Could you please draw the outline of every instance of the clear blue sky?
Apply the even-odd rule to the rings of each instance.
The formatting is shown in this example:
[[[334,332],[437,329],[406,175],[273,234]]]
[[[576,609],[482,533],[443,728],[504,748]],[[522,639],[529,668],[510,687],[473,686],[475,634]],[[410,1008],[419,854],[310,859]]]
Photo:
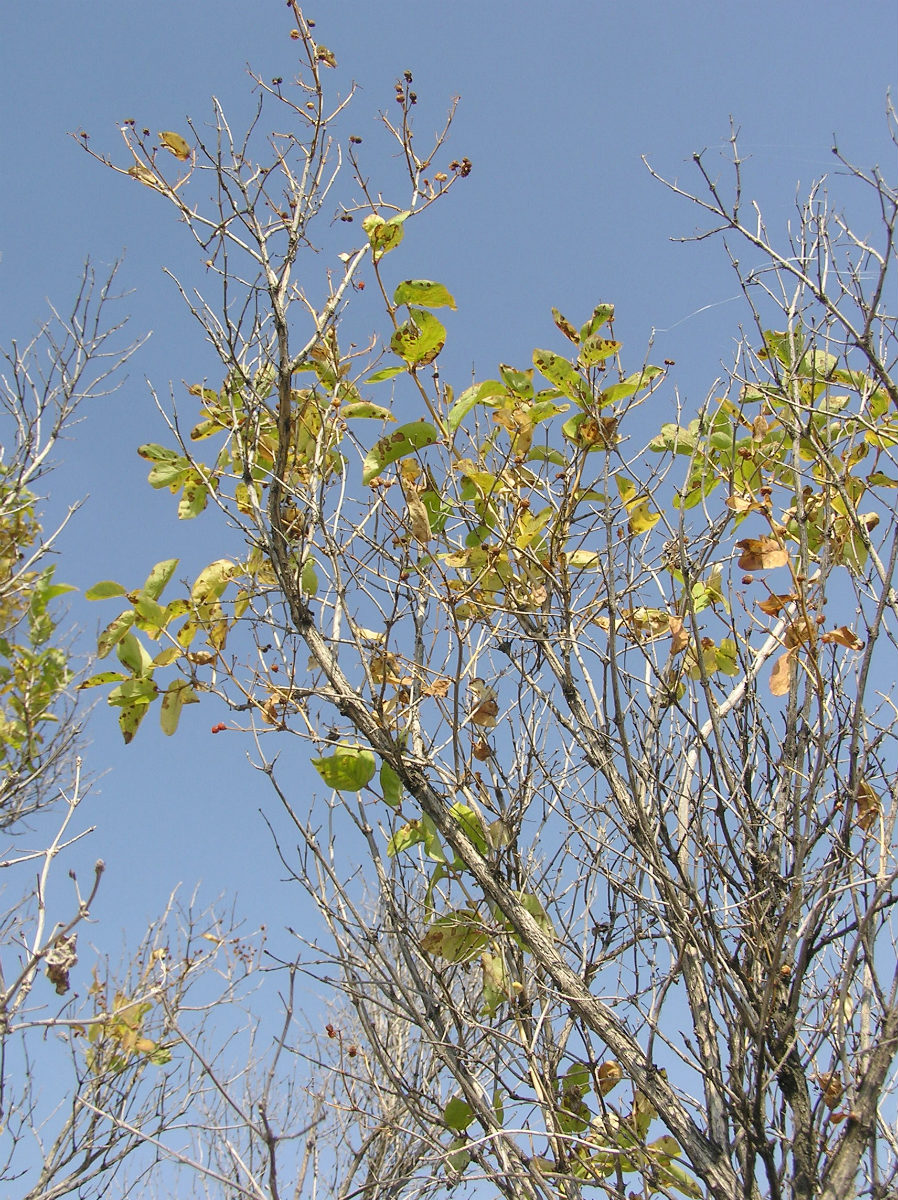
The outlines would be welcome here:
[[[498,361],[527,366],[533,346],[554,345],[550,305],[581,321],[599,300],[615,301],[626,356],[639,363],[652,329],[658,330],[652,356],[677,360],[672,378],[688,405],[700,404],[747,318],[720,246],[674,244],[670,238],[693,231],[699,216],[650,178],[640,159],[697,186],[690,162],[694,150],[725,147],[731,114],[740,127],[748,194],[759,199],[772,229],[782,229],[811,180],[833,168],[832,135],[857,162],[895,170],[884,118],[886,90],[894,86],[897,19],[894,0],[716,3],[459,0],[449,4],[345,1],[308,7],[322,41],[338,55],[337,85],[359,84],[347,129],[365,136],[370,174],[378,178],[376,110],[390,107],[393,81],[407,68],[415,73],[421,132],[438,125],[452,95],[461,97],[450,154],[470,157],[474,171],[449,201],[416,225],[402,252],[404,274],[441,280],[458,301],[440,374],[459,389],[475,373],[489,378]],[[83,590],[102,577],[137,584],[154,561],[178,552],[203,557],[203,525],[175,527],[171,497],[149,491],[136,445],[165,437],[145,379],[165,398],[170,381],[197,381],[211,368],[208,356],[161,267],[190,271],[192,247],[164,203],[149,190],[100,170],[66,134],[86,128],[97,148],[119,153],[118,123],[131,117],[155,130],[184,128],[185,113],[203,123],[216,94],[237,125],[251,107],[247,61],[264,76],[290,76],[295,49],[282,0],[183,0],[60,2],[4,4],[0,65],[5,117],[0,132],[4,180],[0,195],[0,340],[25,339],[45,313],[45,296],[64,307],[87,254],[102,265],[127,252],[122,277],[135,334],[153,331],[121,391],[85,412],[53,483],[50,511],[88,497],[63,545],[59,574]],[[100,825],[89,852],[109,863],[98,911],[111,944],[122,920],[134,928],[160,908],[174,884],[202,881],[206,898],[237,889],[250,922],[295,923],[298,893],[277,890],[273,855],[258,810],[274,803],[262,779],[248,768],[239,740],[207,733],[223,713],[206,704],[186,711],[179,737],[164,740],[152,715],[131,748],[122,747],[113,715],[101,707],[91,719],[87,766],[102,778],[92,818]],[[92,634],[110,613],[74,597],[70,620]],[[297,792],[310,795],[318,778],[298,766]]]

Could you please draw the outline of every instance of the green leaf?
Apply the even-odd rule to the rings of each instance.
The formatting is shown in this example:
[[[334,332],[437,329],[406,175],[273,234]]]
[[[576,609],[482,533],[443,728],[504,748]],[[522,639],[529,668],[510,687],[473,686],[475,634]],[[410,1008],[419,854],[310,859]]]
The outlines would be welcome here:
[[[467,1148],[468,1143],[464,1137],[458,1137],[451,1142],[446,1160],[449,1167],[455,1174],[460,1174],[465,1171],[471,1160],[471,1155]]]
[[[202,606],[220,598],[236,569],[236,564],[228,559],[220,559],[210,564],[199,573],[191,589],[191,598],[196,605]]]
[[[117,655],[122,664],[135,676],[142,677],[150,675],[152,671],[152,659],[137,637],[133,633],[127,632],[119,641],[117,648]]]
[[[451,408],[446,421],[450,432],[454,432],[459,426],[466,415],[478,404],[484,404],[490,407],[496,407],[488,402],[494,397],[505,397],[507,393],[506,385],[498,380],[488,380],[478,384],[474,385],[465,390]]]
[[[508,1001],[512,993],[511,982],[503,958],[500,954],[483,953],[481,956],[482,974],[482,1000],[481,1015],[492,1016]]]
[[[551,921],[538,897],[533,893],[518,892],[517,896],[523,907],[528,911],[542,931],[554,940],[555,932]]]
[[[404,373],[406,368],[401,366],[391,366],[381,369],[369,376],[365,382],[371,384],[386,381]]]
[[[426,509],[432,534],[437,535],[443,532],[449,515],[452,511],[452,504],[448,501],[443,500],[435,490],[429,489],[420,494],[420,498]]]
[[[487,849],[487,838],[482,822],[474,810],[460,802],[451,805],[450,814],[460,826],[467,837],[473,843],[480,854],[485,854]]]
[[[764,348],[758,352],[759,359],[766,360],[774,357],[786,367],[796,367],[803,355],[804,343],[804,338],[800,328],[784,332],[763,331]]]
[[[425,833],[420,820],[413,819],[401,827],[389,838],[386,849],[387,857],[393,857],[400,853],[425,840]]]
[[[140,724],[148,710],[148,705],[142,704],[124,708],[119,718],[119,723],[125,744],[130,744]]]
[[[425,852],[432,860],[444,865],[449,862],[442,848],[437,831],[431,819],[424,814],[420,819],[414,819],[408,822],[393,834],[387,844],[387,855],[391,857],[417,844],[423,843]]]
[[[627,398],[651,384],[654,379],[663,374],[663,369],[649,365],[620,382],[612,385],[601,393],[598,402],[601,406]]]
[[[300,579],[301,589],[304,594],[312,596],[317,594],[319,583],[314,560],[310,558],[303,563]]]
[[[128,680],[129,676],[116,671],[106,671],[97,673],[78,684],[78,690],[82,690],[93,687],[115,682],[118,683]]]
[[[525,399],[532,399],[534,395],[533,378],[534,372],[532,368],[521,371],[504,364],[499,364],[499,371],[506,386],[515,396]]]
[[[566,397],[582,404],[591,404],[593,400],[591,391],[579,374],[565,358],[546,350],[536,349],[533,353],[533,363],[537,370]]]
[[[649,443],[649,449],[654,453],[672,452],[691,456],[695,451],[700,439],[699,421],[695,420],[686,427],[680,427],[673,423],[666,423],[662,425],[657,436]]]
[[[154,566],[141,590],[141,594],[153,600],[158,600],[161,594],[174,574],[179,562],[177,558],[161,561]]]
[[[369,483],[380,475],[384,467],[427,446],[435,444],[438,440],[438,434],[433,425],[421,419],[401,426],[380,438],[368,453],[363,464],[363,482]]]
[[[456,305],[452,296],[446,288],[441,284],[425,280],[405,280],[399,284],[395,290],[393,299],[394,305],[418,305],[428,308],[448,307],[455,309]]]
[[[373,251],[372,257],[376,263],[385,254],[398,247],[403,238],[404,231],[403,226],[411,212],[404,211],[386,220],[376,214],[372,214],[365,218],[362,225]]]
[[[158,637],[160,632],[165,626],[165,610],[153,599],[140,595],[135,602],[136,623],[139,628],[151,636]]]
[[[146,707],[158,696],[158,690],[151,677],[129,677],[117,687],[111,690],[107,698],[107,703],[114,707],[129,708],[136,705]]]
[[[592,335],[581,342],[578,360],[582,366],[588,368],[603,362],[608,358],[616,354],[621,349],[621,342],[602,338],[597,335]]]
[[[312,763],[326,784],[335,790],[342,791],[357,792],[367,785],[374,776],[376,768],[375,758],[371,750],[355,747],[339,747],[333,755],[327,758],[312,759]]]
[[[107,656],[110,652],[128,633],[134,623],[136,615],[134,610],[128,609],[112,621],[100,635],[98,641],[98,657],[102,659]]]
[[[604,303],[596,306],[591,317],[581,329],[580,334],[581,341],[592,337],[607,321],[613,321],[615,309],[613,304]]]
[[[171,736],[176,730],[182,709],[185,704],[198,703],[199,697],[187,680],[174,680],[168,687],[162,698],[160,714],[161,728],[166,735]]]
[[[94,585],[85,592],[85,599],[90,601],[107,599],[126,595],[126,589],[121,585],[113,581],[100,581]]]
[[[446,1103],[443,1114],[443,1119],[449,1128],[459,1133],[464,1132],[474,1119],[474,1113],[469,1103],[462,1096],[454,1096]]]
[[[378,419],[388,421],[395,421],[396,419],[390,410],[380,405],[362,401],[345,404],[340,410],[340,416],[346,419]],[[401,373],[404,368],[391,368],[393,372]],[[374,382],[370,378],[367,382]]]
[[[550,448],[543,446],[535,446],[528,452],[526,461],[537,461],[548,462],[560,467],[564,467],[566,463],[565,457],[559,450]]]
[[[489,936],[483,928],[480,915],[473,909],[462,909],[437,918],[432,922],[421,942],[422,950],[436,957],[441,957],[453,962],[464,962],[471,958],[489,943]]]
[[[148,460],[159,462],[169,461],[179,459],[183,457],[175,451],[157,444],[150,443],[139,446],[137,450],[138,455]]]
[[[182,520],[193,519],[205,510],[209,494],[209,488],[203,479],[191,472],[192,477],[183,485],[182,497],[178,505],[178,518]]]
[[[155,656],[152,661],[152,665],[154,668],[167,666],[181,657],[183,652],[180,646],[175,645],[166,647]]]
[[[398,775],[388,762],[383,761],[380,768],[379,779],[384,801],[388,805],[393,808],[399,805],[403,791],[403,787]]]
[[[409,319],[392,334],[389,347],[411,367],[426,366],[435,360],[444,346],[446,338],[446,329],[438,319],[424,309],[411,308]]]

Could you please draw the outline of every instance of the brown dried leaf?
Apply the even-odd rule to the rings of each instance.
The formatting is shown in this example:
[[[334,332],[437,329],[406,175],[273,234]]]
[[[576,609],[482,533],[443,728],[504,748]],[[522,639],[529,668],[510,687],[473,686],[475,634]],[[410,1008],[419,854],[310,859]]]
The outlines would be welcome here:
[[[773,538],[765,536],[760,538],[749,538],[738,541],[736,545],[742,552],[737,565],[744,570],[753,570],[770,569],[788,565],[788,555],[785,549]]]
[[[415,540],[425,546],[429,541],[432,535],[429,515],[426,507],[422,500],[416,495],[410,495],[407,500],[407,506],[410,532]]]
[[[850,649],[857,650],[863,649],[865,644],[848,626],[842,626],[833,630],[828,631],[821,636],[821,642],[838,644]]]
[[[768,422],[763,415],[758,415],[754,420],[752,424],[752,436],[755,441],[762,441],[768,432],[769,426]]]
[[[50,982],[54,984],[57,994],[64,995],[70,988],[69,972],[77,963],[76,942],[77,934],[67,938],[63,934],[59,934],[45,956],[46,972]]]
[[[857,824],[866,832],[870,830],[877,820],[882,809],[882,805],[879,795],[866,780],[862,779],[858,784],[857,793]]]
[[[452,682],[449,677],[440,677],[420,690],[423,696],[437,698],[445,698],[449,691]]]
[[[471,679],[470,687],[475,699],[470,716],[473,723],[487,729],[491,729],[496,726],[499,709],[496,697],[495,689],[489,686],[480,678]]]
[[[839,1103],[845,1090],[840,1075],[835,1071],[814,1074],[812,1078],[821,1088],[825,1105],[832,1111]]]
[[[669,619],[669,627],[672,639],[671,652],[675,654],[685,650],[689,643],[689,636],[684,626],[683,620],[679,617],[671,616]]]
[[[725,501],[726,507],[735,512],[744,514],[761,508],[761,505],[750,495],[742,493],[732,493]]]
[[[487,761],[492,755],[492,750],[489,744],[485,740],[481,739],[473,743],[472,748],[472,753],[475,759],[482,762]]]
[[[775,696],[781,696],[788,693],[795,669],[795,649],[790,649],[778,658],[774,664],[769,683],[771,694]]]
[[[499,709],[496,700],[492,699],[486,699],[479,702],[472,711],[471,716],[472,722],[485,728],[490,729],[495,727]]]
[[[774,594],[772,593],[763,600],[757,602],[758,606],[766,615],[773,616],[777,616],[782,610],[785,607],[796,599],[795,593],[785,594]]]

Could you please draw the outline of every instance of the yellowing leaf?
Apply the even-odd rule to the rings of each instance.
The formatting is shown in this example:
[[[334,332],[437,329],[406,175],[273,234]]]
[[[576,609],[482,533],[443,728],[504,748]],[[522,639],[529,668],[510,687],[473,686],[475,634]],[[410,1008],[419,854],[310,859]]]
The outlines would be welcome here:
[[[661,637],[671,632],[670,615],[664,610],[640,606],[636,608],[625,608],[620,611],[620,620],[625,624],[628,636],[636,639]],[[606,623],[599,619],[597,623],[607,628]]]
[[[660,519],[660,514],[650,509],[647,502],[642,502],[632,508],[629,514],[628,525],[630,532],[635,536],[648,532]]]
[[[140,163],[135,163],[127,172],[128,174],[142,183],[156,190],[160,190],[159,184],[153,171]]]
[[[178,133],[171,131],[160,131],[159,136],[162,146],[171,152],[179,161],[187,161],[190,157],[191,152],[188,142]]]
[[[623,1078],[623,1072],[619,1063],[613,1060],[601,1064],[597,1071],[597,1076],[599,1087],[599,1091],[602,1096],[607,1095],[617,1084]]]

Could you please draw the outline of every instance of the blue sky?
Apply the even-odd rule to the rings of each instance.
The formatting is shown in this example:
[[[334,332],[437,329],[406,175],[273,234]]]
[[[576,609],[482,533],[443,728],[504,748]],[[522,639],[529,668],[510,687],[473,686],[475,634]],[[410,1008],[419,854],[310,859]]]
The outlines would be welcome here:
[[[310,6],[320,37],[338,56],[335,87],[359,86],[344,128],[364,137],[365,164],[374,180],[394,170],[377,135],[377,111],[390,106],[394,81],[407,68],[415,74],[420,135],[439,125],[453,94],[461,97],[448,156],[471,158],[473,174],[416,226],[401,250],[403,275],[441,280],[458,300],[440,375],[461,389],[472,375],[491,376],[498,361],[527,366],[533,346],[555,344],[549,309],[554,304],[579,324],[598,301],[613,300],[626,360],[638,364],[654,329],[653,361],[676,360],[672,378],[688,406],[698,406],[729,357],[746,314],[720,246],[670,241],[694,230],[700,216],[649,177],[643,155],[663,174],[699,186],[690,161],[694,150],[725,151],[731,114],[740,128],[748,194],[758,199],[772,229],[783,229],[812,179],[832,169],[831,136],[859,164],[894,170],[884,117],[886,90],[895,83],[896,9],[891,0],[837,3],[595,3],[464,0],[448,5],[387,2]],[[190,241],[155,194],[98,168],[67,135],[85,128],[97,149],[119,154],[118,123],[129,117],[157,131],[208,120],[213,93],[238,125],[253,107],[246,62],[264,76],[290,76],[295,47],[281,0],[154,0],[151,4],[104,0],[6,5],[0,55],[4,110],[0,141],[5,180],[0,193],[0,340],[25,339],[45,313],[46,296],[64,308],[88,254],[101,266],[126,253],[121,275],[134,336],[153,331],[119,393],[85,411],[53,482],[48,514],[85,499],[62,543],[58,574],[83,590],[102,577],[138,583],[156,560],[179,553],[198,562],[205,550],[203,525],[176,527],[172,498],[148,490],[136,445],[165,437],[146,380],[164,396],[204,377],[212,363],[161,266],[190,275],[194,260]],[[188,890],[201,878],[206,899],[235,890],[250,922],[278,926],[297,919],[278,887],[269,837],[257,811],[274,803],[262,779],[245,764],[246,746],[207,731],[223,714],[212,704],[186,710],[179,737],[165,740],[151,717],[131,747],[122,747],[113,715],[100,707],[91,718],[87,768],[99,776],[89,859],[101,855],[109,865],[97,911],[113,944],[120,923],[139,929],[180,880]],[[69,621],[91,635],[111,614],[74,596]],[[297,786],[311,794],[317,778],[298,765]]]

